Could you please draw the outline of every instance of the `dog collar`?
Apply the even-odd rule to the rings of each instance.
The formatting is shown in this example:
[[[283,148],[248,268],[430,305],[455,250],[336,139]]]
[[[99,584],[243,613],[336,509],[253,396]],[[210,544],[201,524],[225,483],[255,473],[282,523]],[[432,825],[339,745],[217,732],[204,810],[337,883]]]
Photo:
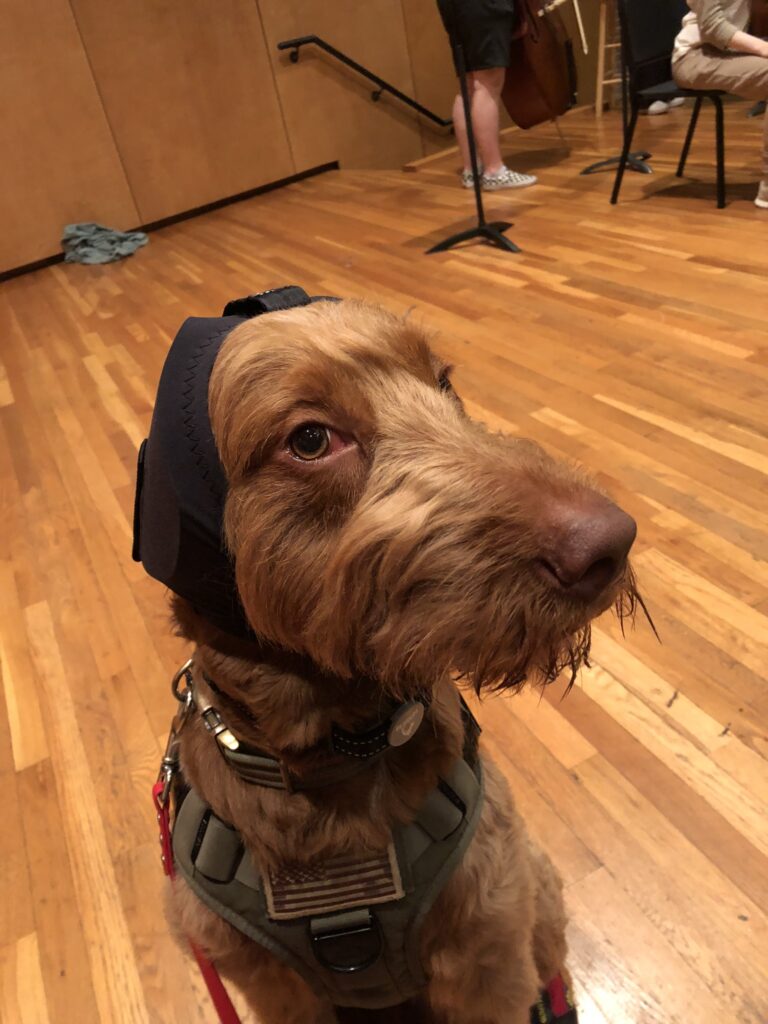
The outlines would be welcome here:
[[[328,740],[328,753],[346,758],[344,762],[313,770],[306,779],[293,773],[281,759],[273,757],[238,738],[226,722],[219,709],[212,704],[201,700],[195,686],[191,658],[174,677],[172,688],[175,697],[182,705],[182,719],[196,712],[216,741],[219,750],[227,764],[246,782],[289,792],[320,788],[342,781],[360,773],[370,762],[379,758],[390,748],[402,746],[411,740],[419,730],[432,698],[423,691],[414,698],[396,705],[386,717],[367,730],[360,732],[348,731],[333,722]],[[236,707],[246,718],[254,719],[249,709],[223,691],[207,674],[202,673],[206,684],[214,693]]]

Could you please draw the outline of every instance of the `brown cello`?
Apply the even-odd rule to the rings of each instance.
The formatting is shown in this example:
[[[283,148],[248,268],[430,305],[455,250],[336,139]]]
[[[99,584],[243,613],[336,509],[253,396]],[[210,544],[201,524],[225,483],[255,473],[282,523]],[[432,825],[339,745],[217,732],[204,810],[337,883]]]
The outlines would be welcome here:
[[[519,127],[527,129],[562,115],[575,104],[577,83],[573,46],[558,8],[565,0],[517,0],[520,10],[517,29],[513,38],[511,58],[502,92],[502,101],[511,118]],[[575,3],[583,46],[587,52],[579,8]]]

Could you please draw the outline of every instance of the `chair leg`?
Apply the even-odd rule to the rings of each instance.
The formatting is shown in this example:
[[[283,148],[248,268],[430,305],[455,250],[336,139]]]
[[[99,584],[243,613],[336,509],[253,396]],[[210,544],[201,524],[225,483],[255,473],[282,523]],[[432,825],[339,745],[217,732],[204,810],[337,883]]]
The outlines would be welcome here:
[[[717,169],[717,208],[722,209],[726,206],[725,193],[725,156],[724,133],[724,120],[722,100],[720,96],[713,96],[712,100],[715,106],[716,122],[716,147]]]
[[[697,125],[698,120],[703,100],[703,96],[698,96],[696,100],[691,116],[685,140],[676,174],[677,177],[683,177],[688,156]]]
[[[632,109],[630,121],[625,132],[622,152],[617,170],[613,189],[610,201],[613,206],[617,203],[619,194],[629,155],[639,113],[639,107],[637,101],[633,98],[632,105]]]

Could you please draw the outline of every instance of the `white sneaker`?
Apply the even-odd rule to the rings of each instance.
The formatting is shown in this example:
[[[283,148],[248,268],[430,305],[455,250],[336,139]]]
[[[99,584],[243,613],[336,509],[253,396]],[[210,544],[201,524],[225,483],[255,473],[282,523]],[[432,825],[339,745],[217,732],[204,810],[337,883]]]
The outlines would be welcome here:
[[[461,173],[461,181],[463,188],[470,189],[474,187],[474,176],[471,170],[463,170]],[[482,180],[483,170],[482,165],[479,165],[479,172]]]
[[[768,209],[768,178],[764,178],[760,185],[758,193],[754,201],[756,206],[762,209]]]
[[[504,189],[522,188],[531,186],[536,184],[538,179],[533,175],[524,174],[517,172],[511,170],[504,165],[499,172],[492,174],[484,173],[482,177],[482,184],[483,190],[490,191]]]
[[[670,109],[678,107],[685,103],[685,97],[678,97],[668,101],[657,100],[650,104],[648,108],[643,111],[643,113],[653,116],[667,113]]]

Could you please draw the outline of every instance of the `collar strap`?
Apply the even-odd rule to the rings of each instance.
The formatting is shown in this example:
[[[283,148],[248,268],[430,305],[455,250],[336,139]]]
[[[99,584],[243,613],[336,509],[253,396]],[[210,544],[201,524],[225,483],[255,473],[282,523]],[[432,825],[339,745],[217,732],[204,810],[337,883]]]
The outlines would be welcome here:
[[[178,680],[173,691],[187,711],[197,710],[205,727],[216,739],[218,748],[228,765],[246,782],[291,792],[319,788],[345,780],[359,774],[369,762],[379,758],[392,747],[402,746],[417,734],[431,701],[430,695],[422,692],[415,698],[397,705],[385,719],[364,732],[351,732],[333,723],[328,745],[330,753],[346,758],[344,762],[313,770],[308,777],[297,777],[282,761],[237,738],[215,706],[201,701],[195,689],[190,662],[177,675],[177,680],[184,676],[187,688],[179,693]],[[230,702],[246,717],[255,720],[252,712],[243,704],[225,693],[205,672],[204,680],[214,693]]]

